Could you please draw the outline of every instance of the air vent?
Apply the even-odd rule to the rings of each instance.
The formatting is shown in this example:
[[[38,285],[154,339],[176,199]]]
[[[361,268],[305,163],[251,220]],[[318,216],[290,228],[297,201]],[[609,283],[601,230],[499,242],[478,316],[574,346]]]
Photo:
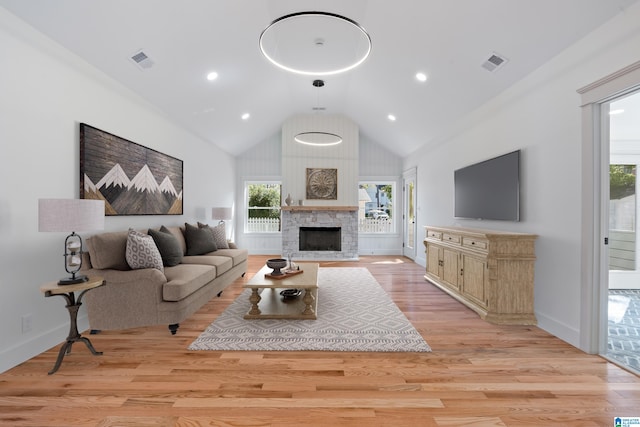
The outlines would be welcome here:
[[[482,65],[483,68],[491,72],[493,72],[497,70],[503,66],[508,62],[508,59],[494,52]]]
[[[130,57],[131,61],[135,64],[141,69],[143,70],[151,68],[154,64],[154,61],[150,58],[148,54],[142,50],[140,50],[134,54]]]

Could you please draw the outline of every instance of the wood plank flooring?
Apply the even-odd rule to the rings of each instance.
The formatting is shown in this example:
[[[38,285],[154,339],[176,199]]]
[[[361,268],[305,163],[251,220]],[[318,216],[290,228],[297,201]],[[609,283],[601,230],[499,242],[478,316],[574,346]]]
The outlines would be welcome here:
[[[253,352],[202,352],[185,349],[242,291],[242,283],[262,266],[267,256],[250,256],[248,274],[182,324],[176,336],[171,336],[166,326],[104,332],[90,337],[95,347],[105,355],[93,357],[83,345],[77,343],[56,374],[47,376],[56,359],[59,345],[0,375],[0,426],[81,426],[118,427],[185,426],[558,426],[613,426],[614,416],[640,416],[640,378],[596,356],[585,353],[533,326],[498,326],[483,322],[477,315],[423,279],[424,269],[403,257],[361,257],[359,262],[321,262],[321,266],[366,266],[434,350],[430,353]]]

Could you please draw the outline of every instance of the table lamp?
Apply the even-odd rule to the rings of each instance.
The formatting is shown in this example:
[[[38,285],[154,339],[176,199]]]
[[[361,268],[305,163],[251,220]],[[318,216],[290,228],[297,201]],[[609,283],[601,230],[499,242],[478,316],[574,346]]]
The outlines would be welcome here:
[[[212,219],[217,219],[221,221],[218,223],[224,223],[225,220],[229,220],[232,219],[232,208],[230,207],[216,207],[212,208]]]
[[[58,285],[70,285],[84,282],[88,280],[86,276],[77,274],[82,266],[83,243],[81,237],[75,232],[80,231],[100,230],[104,229],[105,204],[103,200],[77,199],[38,199],[38,210],[39,232],[72,232],[65,238],[64,251],[65,269],[71,276],[59,280]]]

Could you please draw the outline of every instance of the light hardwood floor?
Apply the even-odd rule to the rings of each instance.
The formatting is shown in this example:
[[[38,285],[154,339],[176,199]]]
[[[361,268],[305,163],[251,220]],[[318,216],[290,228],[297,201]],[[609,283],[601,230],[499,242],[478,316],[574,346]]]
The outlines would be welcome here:
[[[432,353],[250,352],[207,352],[186,350],[187,346],[233,301],[250,275],[238,281],[182,324],[175,337],[163,326],[105,332],[90,337],[97,349],[105,354],[93,357],[82,344],[76,344],[55,375],[46,375],[56,359],[58,346],[0,375],[0,426],[136,426],[408,426],[613,426],[615,416],[640,416],[640,378],[596,356],[585,353],[533,326],[496,326],[480,320],[477,315],[423,279],[424,269],[403,257],[383,257],[362,257],[359,262],[321,263],[322,267],[359,266],[368,268],[433,349]],[[259,270],[267,256],[250,256],[249,273]]]

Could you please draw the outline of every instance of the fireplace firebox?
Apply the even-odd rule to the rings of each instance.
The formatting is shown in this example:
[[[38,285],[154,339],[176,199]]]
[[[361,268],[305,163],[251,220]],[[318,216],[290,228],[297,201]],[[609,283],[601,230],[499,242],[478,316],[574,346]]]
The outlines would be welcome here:
[[[299,227],[299,251],[341,251],[341,227]]]

